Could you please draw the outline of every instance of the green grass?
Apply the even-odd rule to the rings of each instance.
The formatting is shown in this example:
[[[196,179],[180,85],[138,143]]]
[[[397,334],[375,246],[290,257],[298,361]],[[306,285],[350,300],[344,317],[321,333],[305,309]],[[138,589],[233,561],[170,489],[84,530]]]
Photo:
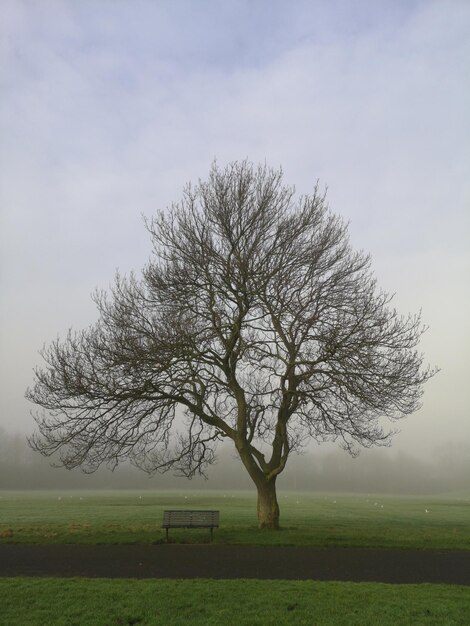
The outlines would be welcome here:
[[[221,511],[221,527],[213,534],[217,543],[409,548],[443,548],[470,549],[470,498],[467,494],[446,498],[403,498],[330,494],[280,493],[282,531],[259,531],[256,527],[256,504],[254,493],[208,491],[204,492],[16,492],[0,491],[0,543],[151,543],[165,540],[160,526],[163,510],[170,508],[215,508]],[[159,580],[31,578],[0,578],[0,626],[32,625],[103,626],[174,624],[260,624],[396,625],[405,624],[466,625],[470,623],[470,587],[442,585],[396,585],[307,581],[220,580]],[[200,542],[208,540],[208,531],[171,531],[173,541]]]
[[[467,625],[470,621],[470,587],[438,585],[393,585],[362,583],[333,583],[309,581],[211,580],[134,580],[23,578],[0,578],[0,595],[1,601],[0,626],[32,625],[69,626],[176,625],[190,624],[211,625],[281,625],[285,624],[332,625],[432,625]]]
[[[256,502],[254,492],[154,492],[150,491],[78,492],[14,492],[2,491],[0,495],[0,543],[154,543],[164,541],[164,533],[160,527],[163,510],[171,508],[220,509],[222,526],[214,532],[214,541],[218,543],[269,545],[297,545],[383,548],[470,549],[470,497],[387,497],[360,495],[322,494],[281,492],[279,496],[282,529],[278,531],[259,531],[256,526]],[[170,540],[177,542],[203,542],[208,540],[208,531],[170,530]]]

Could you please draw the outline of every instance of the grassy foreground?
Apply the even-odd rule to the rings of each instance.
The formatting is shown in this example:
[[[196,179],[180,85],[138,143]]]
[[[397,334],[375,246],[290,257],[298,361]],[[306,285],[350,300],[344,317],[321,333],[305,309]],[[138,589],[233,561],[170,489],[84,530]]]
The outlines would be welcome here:
[[[282,530],[277,532],[257,531],[255,498],[253,493],[193,492],[8,492],[0,492],[0,543],[153,543],[165,540],[160,525],[163,511],[169,508],[213,508],[221,511],[221,527],[213,535],[217,543],[369,547],[470,549],[470,497],[436,498],[409,498],[293,493],[280,494]],[[160,580],[32,578],[0,578],[0,626],[56,626],[95,626],[211,624],[244,625],[300,624],[317,625],[466,625],[470,623],[470,587],[439,585],[397,585],[308,581],[218,580]],[[183,531],[170,533],[173,541],[202,542],[208,539],[207,531]]]
[[[93,626],[152,625],[156,624],[175,625],[189,624],[204,625],[236,624],[241,625],[304,624],[313,625],[375,625],[467,625],[470,621],[470,587],[435,585],[393,585],[362,583],[333,583],[309,581],[211,580],[180,581],[176,580],[134,580],[23,578],[0,578],[0,595],[1,600],[0,622],[1,626],[32,625]]]
[[[279,496],[282,531],[259,531],[256,526],[256,504],[254,492],[187,491],[183,492],[124,491],[14,492],[2,491],[0,495],[0,543],[156,543],[164,541],[164,533],[160,527],[164,510],[173,508],[220,509],[221,526],[214,534],[214,542],[221,543],[256,545],[296,545],[386,548],[451,549],[470,549],[470,495],[449,498],[427,497],[383,497],[375,495],[348,495],[281,492]],[[208,531],[172,530],[169,537],[176,542],[203,542],[208,540]]]

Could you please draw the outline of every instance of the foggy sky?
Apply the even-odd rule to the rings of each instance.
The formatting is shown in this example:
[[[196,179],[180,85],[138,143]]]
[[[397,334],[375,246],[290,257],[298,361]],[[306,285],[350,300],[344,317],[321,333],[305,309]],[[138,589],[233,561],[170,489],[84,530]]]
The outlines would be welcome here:
[[[395,305],[403,313],[420,311],[429,328],[420,345],[430,363],[442,369],[426,386],[422,410],[398,424],[402,431],[392,443],[396,449],[425,455],[442,442],[470,442],[469,342],[470,84],[468,66],[470,55],[470,3],[465,0],[379,0],[315,2],[306,1],[197,1],[2,0],[0,7],[0,211],[0,352],[0,427],[28,433],[35,427],[23,395],[40,360],[37,349],[71,327],[82,328],[97,319],[90,295],[96,287],[108,287],[117,268],[124,273],[142,268],[152,249],[141,218],[179,199],[185,182],[205,177],[214,158],[220,163],[244,158],[284,169],[285,181],[302,193],[311,193],[316,180],[327,187],[330,207],[349,221],[352,245],[371,253],[379,286],[396,294]]]

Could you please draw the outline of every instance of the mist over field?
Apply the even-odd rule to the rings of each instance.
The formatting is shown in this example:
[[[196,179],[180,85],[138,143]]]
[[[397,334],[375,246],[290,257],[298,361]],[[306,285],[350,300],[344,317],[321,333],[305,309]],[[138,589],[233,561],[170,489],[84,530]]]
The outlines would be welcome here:
[[[464,445],[454,444],[436,448],[432,456],[426,460],[421,460],[404,452],[395,452],[389,449],[363,450],[358,458],[352,458],[345,452],[332,445],[320,446],[301,455],[291,456],[285,472],[279,478],[279,490],[334,491],[357,493],[410,494],[415,495],[440,494],[469,488],[470,465],[470,448]],[[127,464],[120,466],[113,472],[104,467],[93,474],[85,474],[78,469],[72,470],[50,467],[51,459],[46,459],[35,453],[28,446],[24,436],[0,429],[0,489],[178,489],[183,490],[203,489],[234,490],[241,489],[252,490],[253,486],[235,453],[229,445],[221,446],[216,464],[208,469],[207,480],[200,477],[189,480],[183,477],[176,477],[170,473],[150,476]]]

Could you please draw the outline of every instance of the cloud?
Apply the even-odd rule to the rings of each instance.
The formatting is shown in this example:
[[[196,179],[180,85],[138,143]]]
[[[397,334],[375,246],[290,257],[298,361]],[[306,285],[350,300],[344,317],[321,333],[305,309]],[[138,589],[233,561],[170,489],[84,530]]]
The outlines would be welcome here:
[[[468,370],[461,346],[469,343],[463,311],[467,311],[469,167],[468,75],[470,9],[467,2],[297,2],[239,2],[73,2],[64,0],[38,3],[14,1],[1,3],[2,100],[0,104],[1,180],[2,398],[0,419],[31,427],[26,405],[21,398],[41,343],[69,327],[89,324],[96,315],[88,294],[97,286],[107,286],[118,266],[125,272],[143,266],[151,249],[140,217],[179,199],[184,182],[205,176],[214,157],[221,162],[244,158],[284,167],[286,182],[296,184],[299,193],[309,193],[318,177],[328,187],[331,207],[349,220],[353,245],[371,250],[380,285],[398,293],[397,304],[405,311],[421,308],[431,327],[425,338],[426,352],[445,368],[425,392],[433,401],[411,422],[424,429],[426,417],[441,436],[442,415],[451,416],[453,433],[470,438],[464,419],[466,392],[454,386]]]

